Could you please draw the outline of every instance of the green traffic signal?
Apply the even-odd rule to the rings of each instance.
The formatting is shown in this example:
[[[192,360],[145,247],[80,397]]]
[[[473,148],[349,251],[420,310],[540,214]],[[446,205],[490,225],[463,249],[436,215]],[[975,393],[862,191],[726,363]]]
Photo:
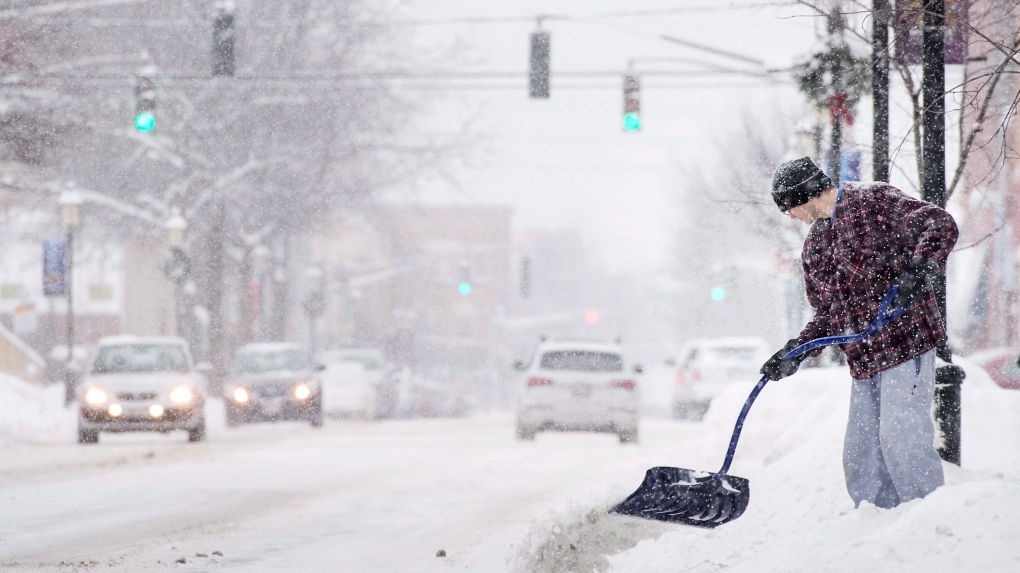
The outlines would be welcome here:
[[[150,132],[154,130],[156,121],[153,112],[144,111],[137,114],[135,120],[135,126],[137,131],[144,133]]]
[[[458,290],[459,294],[463,296],[467,296],[471,294],[472,290],[472,285],[466,281],[461,281],[458,286]]]
[[[718,286],[711,289],[710,294],[711,299],[715,302],[720,302],[724,300],[726,296],[726,290],[722,287]]]
[[[635,132],[639,131],[641,123],[639,114],[636,112],[629,112],[624,115],[623,120],[623,127],[626,132]]]

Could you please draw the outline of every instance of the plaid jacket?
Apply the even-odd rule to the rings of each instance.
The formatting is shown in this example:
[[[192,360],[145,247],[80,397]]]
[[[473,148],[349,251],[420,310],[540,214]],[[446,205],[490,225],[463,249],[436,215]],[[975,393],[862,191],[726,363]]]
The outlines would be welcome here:
[[[817,220],[812,226],[803,248],[802,258],[808,299],[815,311],[815,316],[800,333],[799,340],[806,341],[823,336],[856,333],[865,330],[876,314],[881,300],[887,290],[912,259],[919,258],[933,262],[942,268],[958,237],[958,230],[954,220],[946,211],[926,202],[910,197],[886,183],[863,184],[845,183],[835,210],[834,225],[830,227],[830,219]],[[847,357],[853,379],[864,379],[918,356],[946,342],[947,337],[931,285],[923,300],[911,306],[901,318],[885,326],[882,331],[861,343],[840,345]]]

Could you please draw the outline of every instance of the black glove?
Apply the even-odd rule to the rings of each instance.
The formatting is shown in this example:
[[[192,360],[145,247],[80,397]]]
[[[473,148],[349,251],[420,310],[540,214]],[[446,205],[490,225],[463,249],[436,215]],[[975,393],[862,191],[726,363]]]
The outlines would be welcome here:
[[[802,361],[807,358],[808,352],[784,361],[782,357],[802,343],[797,339],[790,339],[782,349],[774,354],[760,369],[760,373],[766,375],[771,381],[776,381],[794,374],[798,369]]]
[[[908,264],[906,268],[897,278],[895,283],[899,288],[893,302],[893,306],[909,306],[923,299],[926,293],[926,286],[937,271],[935,264],[923,259],[915,259]]]

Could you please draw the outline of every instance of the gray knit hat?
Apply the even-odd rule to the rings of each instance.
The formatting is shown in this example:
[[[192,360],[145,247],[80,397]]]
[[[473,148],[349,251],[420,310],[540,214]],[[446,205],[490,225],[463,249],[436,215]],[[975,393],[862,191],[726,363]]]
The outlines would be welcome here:
[[[820,194],[826,189],[833,186],[831,179],[820,170],[808,156],[782,163],[775,171],[772,178],[772,198],[782,212],[786,212],[793,208],[804,204]]]

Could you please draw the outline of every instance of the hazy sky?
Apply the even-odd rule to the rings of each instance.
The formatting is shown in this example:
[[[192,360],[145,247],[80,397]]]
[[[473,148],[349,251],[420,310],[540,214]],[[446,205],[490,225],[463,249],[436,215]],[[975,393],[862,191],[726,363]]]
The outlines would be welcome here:
[[[784,73],[779,75],[783,85],[738,75],[643,77],[641,133],[622,132],[622,77],[589,78],[557,76],[557,72],[625,71],[631,58],[639,71],[705,71],[709,65],[745,70],[761,69],[753,64],[700,51],[661,39],[663,34],[761,60],[770,68],[786,68],[816,42],[816,20],[806,8],[757,2],[631,0],[627,2],[535,0],[490,3],[477,0],[411,0],[394,16],[398,20],[435,20],[509,18],[505,21],[455,22],[413,26],[415,43],[423,50],[459,45],[457,52],[467,63],[459,69],[522,72],[521,78],[500,80],[511,89],[457,90],[441,97],[436,120],[459,126],[458,119],[473,118],[473,130],[482,135],[474,162],[455,171],[456,185],[438,179],[423,184],[419,199],[502,204],[515,208],[517,227],[575,227],[611,269],[654,272],[666,266],[670,236],[669,225],[677,202],[670,196],[683,182],[683,171],[692,167],[718,172],[719,144],[746,113],[774,113],[779,107],[796,116],[803,102]],[[552,96],[548,101],[528,99],[524,74],[528,63],[529,34],[537,27],[531,16],[552,15],[542,26],[551,33]]]

